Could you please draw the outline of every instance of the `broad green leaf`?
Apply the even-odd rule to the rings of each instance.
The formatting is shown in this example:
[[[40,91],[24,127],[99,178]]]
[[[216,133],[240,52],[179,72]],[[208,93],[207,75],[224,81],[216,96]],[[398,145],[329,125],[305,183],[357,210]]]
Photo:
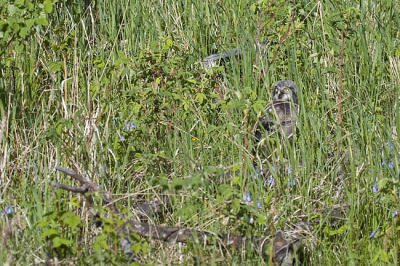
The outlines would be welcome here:
[[[107,243],[107,234],[101,234],[103,235],[99,235],[96,239],[93,248],[94,246],[95,251],[99,253],[104,249],[109,249],[109,247]]]
[[[47,26],[48,24],[47,16],[45,14],[41,14],[36,20],[35,22],[38,24],[43,26]]]
[[[75,214],[72,212],[65,212],[67,213],[63,214],[61,218],[63,219],[64,223],[68,225],[73,229],[78,225],[81,221],[80,217]]]
[[[52,72],[57,72],[62,69],[63,65],[63,62],[61,61],[57,62],[49,62],[49,71]]]
[[[8,14],[10,17],[14,16],[18,9],[15,5],[10,4],[9,6],[8,4]]]
[[[53,5],[55,5],[49,0],[45,0],[43,3],[45,12],[49,14],[50,13],[51,13],[53,9]]]
[[[44,238],[52,236],[59,235],[59,233],[54,229],[49,229],[45,231],[41,234],[42,239],[43,238]]]
[[[70,246],[72,243],[72,241],[64,238],[59,237],[55,237],[53,240],[53,248],[57,248],[61,246],[61,245]]]
[[[196,96],[196,99],[201,105],[203,102],[207,97],[204,93],[198,93]]]

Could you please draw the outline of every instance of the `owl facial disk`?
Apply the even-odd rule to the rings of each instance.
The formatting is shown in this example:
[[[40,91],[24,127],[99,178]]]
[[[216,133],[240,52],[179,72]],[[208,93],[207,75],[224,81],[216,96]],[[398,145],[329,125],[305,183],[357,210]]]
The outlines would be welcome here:
[[[291,97],[292,99],[292,94],[290,89],[289,88],[285,88],[281,89],[281,88],[276,92],[278,93],[274,96],[274,100],[285,101],[290,101]]]
[[[276,83],[273,90],[273,99],[274,101],[285,102],[289,102],[293,100],[293,101],[296,105],[298,101],[297,96],[297,87],[295,83],[293,81],[289,80],[281,80]]]

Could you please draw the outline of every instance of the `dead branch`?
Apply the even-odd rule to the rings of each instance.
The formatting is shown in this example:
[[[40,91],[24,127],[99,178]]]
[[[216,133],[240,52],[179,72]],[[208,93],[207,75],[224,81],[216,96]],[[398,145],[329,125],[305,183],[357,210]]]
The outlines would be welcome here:
[[[300,249],[303,245],[304,235],[310,233],[312,229],[311,223],[307,224],[302,223],[295,226],[295,230],[278,231],[275,235],[267,235],[263,237],[250,237],[237,235],[226,233],[214,233],[205,231],[201,231],[188,228],[172,227],[151,224],[131,219],[123,224],[116,232],[121,238],[120,246],[129,259],[133,259],[133,254],[129,240],[125,237],[130,234],[134,233],[142,237],[164,241],[170,243],[185,243],[192,241],[207,245],[215,243],[219,243],[226,248],[241,249],[250,247],[264,257],[268,258],[268,255],[278,265],[292,265],[295,258],[296,251]],[[93,204],[93,201],[90,195],[91,192],[99,192],[105,206],[111,206],[110,210],[115,214],[119,215],[120,213],[113,203],[115,202],[112,198],[111,194],[103,190],[96,184],[90,180],[65,168],[59,167],[55,169],[72,177],[80,182],[81,187],[75,187],[63,184],[53,183],[54,187],[66,190],[70,192],[82,194]],[[159,207],[149,203],[147,204],[138,205],[137,211],[142,213],[147,211],[152,212],[155,210],[159,211]],[[272,250],[265,247],[272,242]],[[98,215],[97,213],[92,210],[92,214]],[[319,222],[319,219],[313,222]]]

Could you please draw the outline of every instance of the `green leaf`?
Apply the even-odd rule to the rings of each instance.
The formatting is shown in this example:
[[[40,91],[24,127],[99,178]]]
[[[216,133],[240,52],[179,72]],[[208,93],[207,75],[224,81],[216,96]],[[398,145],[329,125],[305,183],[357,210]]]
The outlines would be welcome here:
[[[378,183],[378,189],[381,190],[383,189],[389,180],[387,179],[389,178],[383,178],[379,180]]]
[[[233,200],[232,209],[232,214],[235,215],[240,211],[240,203],[239,198],[238,200],[237,198]]]
[[[25,38],[27,36],[29,29],[28,27],[25,27],[21,28],[21,29],[19,33],[19,35],[21,38]]]
[[[23,8],[25,0],[17,0],[16,2],[15,0],[15,5],[19,7],[19,8]]]
[[[26,26],[30,29],[34,24],[34,20],[32,19],[27,19],[25,22]]]
[[[266,104],[266,102],[261,100],[256,101],[253,105],[253,108],[256,114],[257,113],[261,112],[263,111]]]
[[[344,225],[342,226],[336,230],[331,230],[327,227],[324,228],[324,232],[330,235],[330,236],[343,234],[344,233],[348,230],[348,226],[346,225]]]
[[[45,0],[43,3],[45,12],[48,14],[52,12],[54,4],[49,0]]]
[[[52,72],[57,72],[61,70],[63,66],[63,62],[61,61],[57,62],[50,62],[49,65],[49,71]]]
[[[226,184],[221,184],[218,189],[219,195],[218,199],[220,202],[221,203],[231,198],[233,194],[233,189],[230,185]]]
[[[132,250],[133,250],[135,254],[139,253],[142,247],[140,246],[142,245],[132,245]]]
[[[197,84],[197,81],[193,79],[187,79],[188,82],[192,84]]]
[[[389,262],[388,255],[383,249],[379,249],[376,253],[376,254],[372,260],[371,263],[373,265],[375,265],[378,260],[383,262],[387,263]]]
[[[10,4],[9,6],[8,4],[8,13],[10,17],[14,16],[15,12],[16,13],[18,9],[15,5]]]
[[[96,239],[93,248],[94,246],[95,251],[99,253],[104,249],[109,249],[109,247],[107,243],[107,234],[101,234],[103,235],[99,235]]]
[[[34,21],[38,24],[43,26],[47,26],[48,24],[47,16],[43,13]]]
[[[198,93],[196,96],[196,99],[201,105],[203,102],[207,97],[204,93]]]
[[[73,230],[81,221],[80,217],[75,214],[72,212],[66,212],[66,213],[61,216],[63,217],[61,217],[65,224],[69,225]]]
[[[66,246],[70,246],[72,243],[72,241],[64,238],[59,237],[55,237],[53,240],[53,248],[57,248],[61,246],[62,245]]]
[[[59,235],[57,231],[54,229],[49,229],[45,231],[41,234],[42,239],[43,238],[50,237],[52,236],[56,236]]]

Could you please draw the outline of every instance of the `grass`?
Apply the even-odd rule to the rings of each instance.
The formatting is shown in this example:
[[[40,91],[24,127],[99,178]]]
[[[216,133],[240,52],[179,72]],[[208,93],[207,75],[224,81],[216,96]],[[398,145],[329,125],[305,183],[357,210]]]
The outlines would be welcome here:
[[[89,177],[119,198],[119,207],[129,210],[139,199],[153,199],[162,194],[172,195],[172,207],[163,218],[155,218],[156,223],[212,231],[261,236],[264,226],[273,231],[286,229],[326,209],[345,204],[349,207],[344,221],[337,226],[323,220],[306,239],[304,264],[398,264],[398,218],[391,215],[399,208],[399,84],[400,80],[399,17],[400,7],[390,1],[364,1],[360,3],[339,1],[311,2],[307,1],[259,3],[252,1],[192,1],[105,1],[85,7],[83,3],[58,1],[50,17],[49,25],[34,33],[21,51],[10,45],[0,59],[0,102],[1,112],[0,135],[0,206],[2,211],[12,205],[13,213],[0,216],[0,262],[12,264],[71,262],[78,264],[117,264],[125,262],[114,233],[116,220],[107,228],[96,228],[88,219],[83,198],[52,188],[52,182],[71,182],[53,169],[58,165],[72,168]],[[254,178],[252,150],[255,144],[251,132],[260,111],[271,100],[272,86],[279,79],[293,79],[299,87],[300,110],[297,134],[293,142],[279,142],[280,158],[264,161],[263,169],[277,168],[272,174],[276,184],[270,187],[262,185],[269,177]],[[170,245],[157,241],[132,237],[135,249],[142,263],[167,264],[257,264],[271,261],[248,249],[244,252],[225,250],[217,244],[206,247],[195,243]],[[244,48],[244,55],[209,74],[202,68],[201,59],[210,54],[239,46]],[[345,35],[343,54],[343,90],[342,115],[338,113],[339,68],[342,31]],[[268,55],[259,58],[253,47],[257,41],[268,41]],[[252,192],[252,203],[245,203],[242,194]],[[136,128],[125,128],[134,121]],[[342,124],[337,123],[339,114],[343,119]],[[249,143],[245,145],[245,135],[249,136]],[[296,185],[287,184],[295,178]]]

